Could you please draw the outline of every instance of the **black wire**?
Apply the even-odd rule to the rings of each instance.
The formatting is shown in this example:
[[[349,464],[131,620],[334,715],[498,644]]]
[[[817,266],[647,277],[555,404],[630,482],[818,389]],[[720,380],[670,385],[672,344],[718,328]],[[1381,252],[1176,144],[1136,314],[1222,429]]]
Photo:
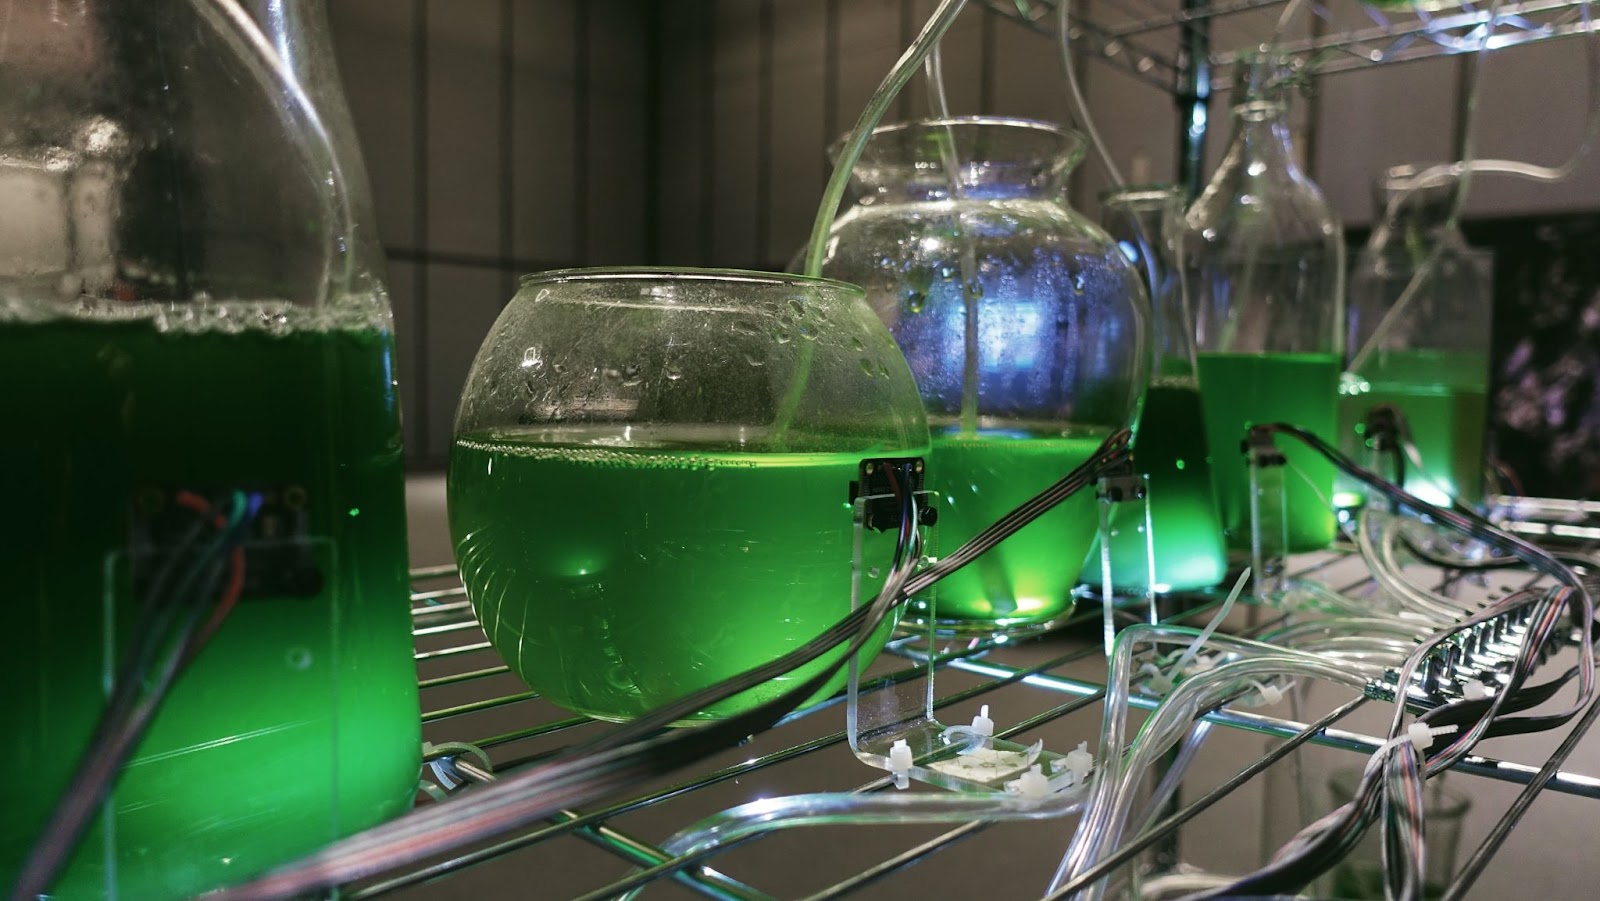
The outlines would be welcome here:
[[[123,764],[138,745],[187,661],[183,650],[201,623],[226,568],[225,557],[238,542],[251,517],[245,516],[215,537],[194,562],[168,600],[152,596],[136,629],[132,654],[118,674],[107,706],[100,716],[65,791],[35,843],[10,892],[11,901],[32,901],[48,890],[81,841],[94,812],[115,785]],[[176,569],[193,540],[187,535],[167,565]],[[150,680],[151,658],[165,644],[170,650]],[[151,588],[164,586],[168,574],[164,569]],[[165,636],[174,619],[178,620],[176,635]],[[190,591],[204,572],[199,591]]]

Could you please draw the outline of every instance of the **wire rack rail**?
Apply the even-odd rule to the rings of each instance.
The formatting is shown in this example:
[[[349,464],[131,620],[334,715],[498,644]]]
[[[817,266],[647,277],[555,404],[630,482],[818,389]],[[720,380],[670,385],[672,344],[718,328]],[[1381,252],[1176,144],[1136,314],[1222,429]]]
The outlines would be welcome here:
[[[652,881],[651,895],[740,899],[783,897],[837,898],[875,888],[898,897],[915,891],[954,894],[966,880],[979,887],[1005,885],[1004,896],[1020,896],[1043,886],[1074,821],[1027,831],[979,821],[949,828],[878,831],[867,841],[863,829],[805,830],[746,843],[712,865],[699,858],[673,858],[656,842],[716,810],[780,792],[889,790],[890,780],[857,763],[844,745],[842,697],[795,713],[772,730],[690,772],[595,809],[564,811],[559,817],[488,844],[346,888],[344,898],[375,898],[448,878],[451,895],[469,886],[492,897],[537,872],[540,897],[606,898]],[[551,707],[512,676],[490,649],[451,566],[415,570],[412,600],[428,761],[442,764],[443,781],[486,781],[607,726]],[[935,649],[937,707],[949,723],[983,702],[996,709],[1002,737],[1043,737],[1053,746],[1098,738],[1105,659],[1093,627],[1075,630],[1070,623],[1061,633],[1022,643],[977,642]],[[1089,875],[1105,874],[1150,850],[1174,856],[1178,835],[1226,807],[1229,798],[1306,744],[1370,755],[1382,740],[1348,724],[1363,705],[1370,714],[1385,706],[1345,692],[1318,711],[1224,708],[1206,715],[1234,744],[1221,748],[1227,764],[1202,785],[1187,779],[1180,800],[1161,824]],[[1511,829],[1519,805],[1541,789],[1600,798],[1600,779],[1562,766],[1595,717],[1592,709],[1544,757],[1531,763],[1475,755],[1456,770],[1525,787],[1491,835]],[[1296,559],[1295,575],[1358,594],[1373,587],[1358,557],[1331,553]],[[870,691],[885,690],[920,675],[929,649],[900,638],[864,677]],[[1469,575],[1435,571],[1440,589],[1487,598],[1534,583],[1525,572]],[[1252,609],[1242,632],[1275,623],[1273,610]],[[980,844],[985,832],[1006,833],[983,850],[945,855],[957,845]],[[1481,867],[1497,844],[1468,855],[1460,870]],[[1215,602],[1185,611],[1173,619],[1208,617]],[[1184,841],[1184,859],[1208,843]],[[1098,622],[1099,611],[1080,612],[1079,623]],[[1136,694],[1135,705],[1147,709],[1156,702]],[[432,803],[450,803],[437,788]]]
[[[1514,0],[1493,6],[1485,2],[1438,0],[1431,2],[1370,5],[1351,0],[1312,0],[1296,22],[1291,22],[1280,48],[1303,59],[1311,72],[1330,73],[1471,52],[1485,47],[1485,29],[1493,27],[1486,46],[1496,49],[1588,33],[1582,10],[1587,0]],[[1271,36],[1289,0],[1094,0],[1073,11],[1073,39],[1092,55],[1177,95],[1191,90],[1196,51],[1209,63],[1211,79],[1217,84],[1241,53]],[[1039,31],[1054,33],[1057,0],[985,0],[987,5]]]

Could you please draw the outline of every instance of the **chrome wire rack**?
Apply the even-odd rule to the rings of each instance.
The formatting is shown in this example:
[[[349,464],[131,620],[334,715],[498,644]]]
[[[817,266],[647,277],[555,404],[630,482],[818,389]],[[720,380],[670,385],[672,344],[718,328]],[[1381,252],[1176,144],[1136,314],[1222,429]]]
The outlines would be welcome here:
[[[1583,34],[1595,27],[1583,16],[1587,0],[1521,0],[1499,3],[1428,0],[1418,3],[1366,4],[1351,0],[1309,0],[1307,8],[1287,23],[1279,49],[1302,58],[1313,73],[1329,73],[1476,51],[1486,46],[1494,49]],[[1270,39],[1291,0],[1094,0],[1073,11],[1071,37],[1095,56],[1166,90],[1181,94],[1195,64],[1208,62],[1213,80],[1219,78],[1242,53]],[[985,0],[987,5],[1038,30],[1054,33],[1058,0]]]
[[[857,763],[845,745],[842,696],[795,713],[773,729],[676,777],[594,809],[565,811],[555,819],[444,859],[416,861],[410,868],[345,888],[340,897],[367,898],[391,893],[506,896],[606,898],[650,882],[650,897],[701,896],[723,899],[834,898],[849,895],[946,897],[973,890],[980,897],[1037,897],[1077,821],[1017,824],[971,823],[950,827],[841,827],[793,830],[745,843],[714,860],[672,857],[658,846],[665,837],[719,810],[776,793],[892,790],[889,777]],[[1194,766],[1160,826],[1112,857],[1097,874],[1136,862],[1140,854],[1222,872],[1259,865],[1255,835],[1281,842],[1302,822],[1272,836],[1273,791],[1283,792],[1289,765],[1299,754],[1325,753],[1351,766],[1378,749],[1385,705],[1339,689],[1262,708],[1215,709],[1204,718],[1223,727],[1204,744],[1211,763]],[[446,791],[461,780],[484,782],[608,727],[553,708],[519,682],[492,653],[452,566],[415,570],[413,604],[426,756],[434,774],[425,803],[451,803]],[[989,704],[1002,737],[1042,738],[1054,749],[1098,740],[1105,688],[1098,608],[1088,609],[1057,633],[1021,642],[981,641],[935,648],[937,707],[951,723]],[[1456,770],[1522,788],[1520,794],[1459,869],[1464,872],[1484,864],[1538,789],[1600,798],[1600,779],[1562,768],[1592,722],[1596,708],[1534,753],[1534,763],[1475,755]],[[1342,552],[1295,558],[1294,575],[1358,595],[1374,588],[1359,558]],[[863,678],[864,691],[884,690],[920,675],[930,649],[899,638]],[[1436,571],[1438,589],[1467,599],[1491,597],[1535,584],[1526,572],[1507,570],[1473,574]],[[1227,627],[1235,631],[1262,630],[1282,620],[1273,609],[1237,610]],[[1180,612],[1169,619],[1205,621],[1217,606],[1215,600]],[[1128,622],[1148,618],[1141,610],[1123,609]],[[1156,700],[1135,694],[1134,705],[1148,710]],[[1258,810],[1261,822],[1255,833],[1243,824]]]

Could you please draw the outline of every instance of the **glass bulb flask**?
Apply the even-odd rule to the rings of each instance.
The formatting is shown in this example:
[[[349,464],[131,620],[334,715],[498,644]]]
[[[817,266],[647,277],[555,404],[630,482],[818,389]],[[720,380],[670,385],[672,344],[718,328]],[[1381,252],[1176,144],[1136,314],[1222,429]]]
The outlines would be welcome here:
[[[115,684],[140,684],[183,647],[194,649],[92,823],[48,888],[60,896],[186,897],[246,876],[407,809],[421,756],[407,594],[403,482],[390,315],[358,151],[336,79],[308,86],[301,72],[334,70],[322,6],[311,0],[272,3],[272,20],[229,0],[36,2],[8,7],[9,38],[0,50],[0,206],[0,371],[8,385],[0,415],[12,428],[0,456],[18,514],[0,523],[0,562],[22,587],[17,644],[0,669],[17,702],[9,711],[15,764],[30,775],[0,788],[0,882],[11,885],[65,792]]]
[[[1134,469],[1148,477],[1150,532],[1147,538],[1143,522],[1127,522],[1122,509],[1113,512],[1109,550],[1112,587],[1119,592],[1186,592],[1213,587],[1226,576],[1226,550],[1213,491],[1211,465],[1195,362],[1193,327],[1173,252],[1183,217],[1183,197],[1177,189],[1167,186],[1136,186],[1102,193],[1103,225],[1144,278],[1151,301],[1151,358],[1149,382],[1135,430]],[[1102,585],[1102,558],[1097,549],[1087,559],[1082,580],[1091,587]]]
[[[1112,430],[1128,425],[1144,384],[1147,363],[1145,298],[1138,274],[1107,234],[1063,203],[1065,179],[1084,151],[1083,137],[1048,124],[1020,119],[960,118],[894,124],[877,128],[852,174],[856,200],[832,225],[823,273],[864,287],[869,302],[905,353],[926,406],[934,442],[927,483],[941,501],[935,539],[941,549],[953,549],[1084,462]],[[1098,528],[1092,488],[1073,496],[938,585],[933,616],[939,629],[955,633],[1027,632],[1046,628],[1072,611],[1074,586]],[[917,599],[907,615],[920,623],[928,618],[927,598]]]
[[[1249,549],[1249,474],[1239,446],[1250,424],[1286,421],[1325,437],[1336,433],[1339,374],[1343,363],[1344,245],[1341,227],[1319,190],[1296,162],[1288,124],[1289,98],[1298,76],[1287,57],[1263,51],[1240,58],[1233,94],[1234,135],[1215,174],[1186,213],[1183,241],[1184,275],[1195,318],[1198,373],[1203,396],[1217,498],[1230,548]],[[1284,477],[1289,549],[1300,552],[1327,546],[1336,535],[1332,507],[1333,467],[1313,451],[1290,440],[1280,441],[1290,465]]]
[[[529,277],[491,329],[473,364],[456,417],[448,473],[450,527],[468,596],[494,648],[527,683],[555,705],[600,719],[622,722],[778,657],[814,637],[851,610],[854,529],[850,490],[864,460],[928,456],[927,422],[904,359],[855,286],[819,279],[733,270],[561,270]],[[875,597],[892,565],[896,534],[862,531],[860,596]],[[820,661],[701,712],[691,719],[718,719],[749,709],[819,671]],[[870,660],[893,627],[890,622],[862,657]],[[843,687],[843,670],[818,697]]]
[[[1383,403],[1400,408],[1421,458],[1421,472],[1408,462],[1406,487],[1430,502],[1448,506],[1453,499],[1473,506],[1482,500],[1492,302],[1492,253],[1470,247],[1452,217],[1460,189],[1459,180],[1440,178],[1421,185],[1415,179],[1427,166],[1409,165],[1390,168],[1374,185],[1382,218],[1358,255],[1350,277],[1348,321],[1351,367],[1341,381],[1341,428],[1345,449],[1361,460],[1370,450],[1363,430],[1368,410]],[[1360,506],[1364,493],[1359,486],[1342,484],[1341,499],[1347,506]],[[1411,288],[1420,271],[1422,280]]]

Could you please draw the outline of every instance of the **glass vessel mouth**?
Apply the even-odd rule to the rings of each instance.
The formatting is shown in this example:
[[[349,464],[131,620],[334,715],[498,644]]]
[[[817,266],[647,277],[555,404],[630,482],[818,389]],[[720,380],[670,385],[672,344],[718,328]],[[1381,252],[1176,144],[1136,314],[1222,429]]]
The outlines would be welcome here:
[[[519,282],[523,289],[549,285],[595,282],[715,283],[756,287],[801,289],[820,288],[851,293],[864,296],[864,290],[857,285],[833,279],[786,273],[778,273],[726,268],[662,267],[588,267],[559,269],[524,275]]]
[[[918,186],[949,186],[944,161],[951,148],[960,164],[957,176],[964,186],[999,185],[1054,190],[1081,160],[1087,148],[1087,139],[1080,133],[1046,121],[1006,117],[973,116],[917,120],[887,124],[874,129],[852,173],[857,182],[879,189],[897,185]],[[830,145],[827,156],[836,167],[849,138],[848,132]]]
[[[1180,189],[1173,185],[1160,183],[1106,187],[1096,195],[1102,205],[1117,205],[1135,209],[1153,209],[1165,206],[1181,196]]]
[[[1236,112],[1275,111],[1288,105],[1293,88],[1303,84],[1304,70],[1292,56],[1281,51],[1264,47],[1241,52],[1235,60],[1230,97],[1230,108]]]

